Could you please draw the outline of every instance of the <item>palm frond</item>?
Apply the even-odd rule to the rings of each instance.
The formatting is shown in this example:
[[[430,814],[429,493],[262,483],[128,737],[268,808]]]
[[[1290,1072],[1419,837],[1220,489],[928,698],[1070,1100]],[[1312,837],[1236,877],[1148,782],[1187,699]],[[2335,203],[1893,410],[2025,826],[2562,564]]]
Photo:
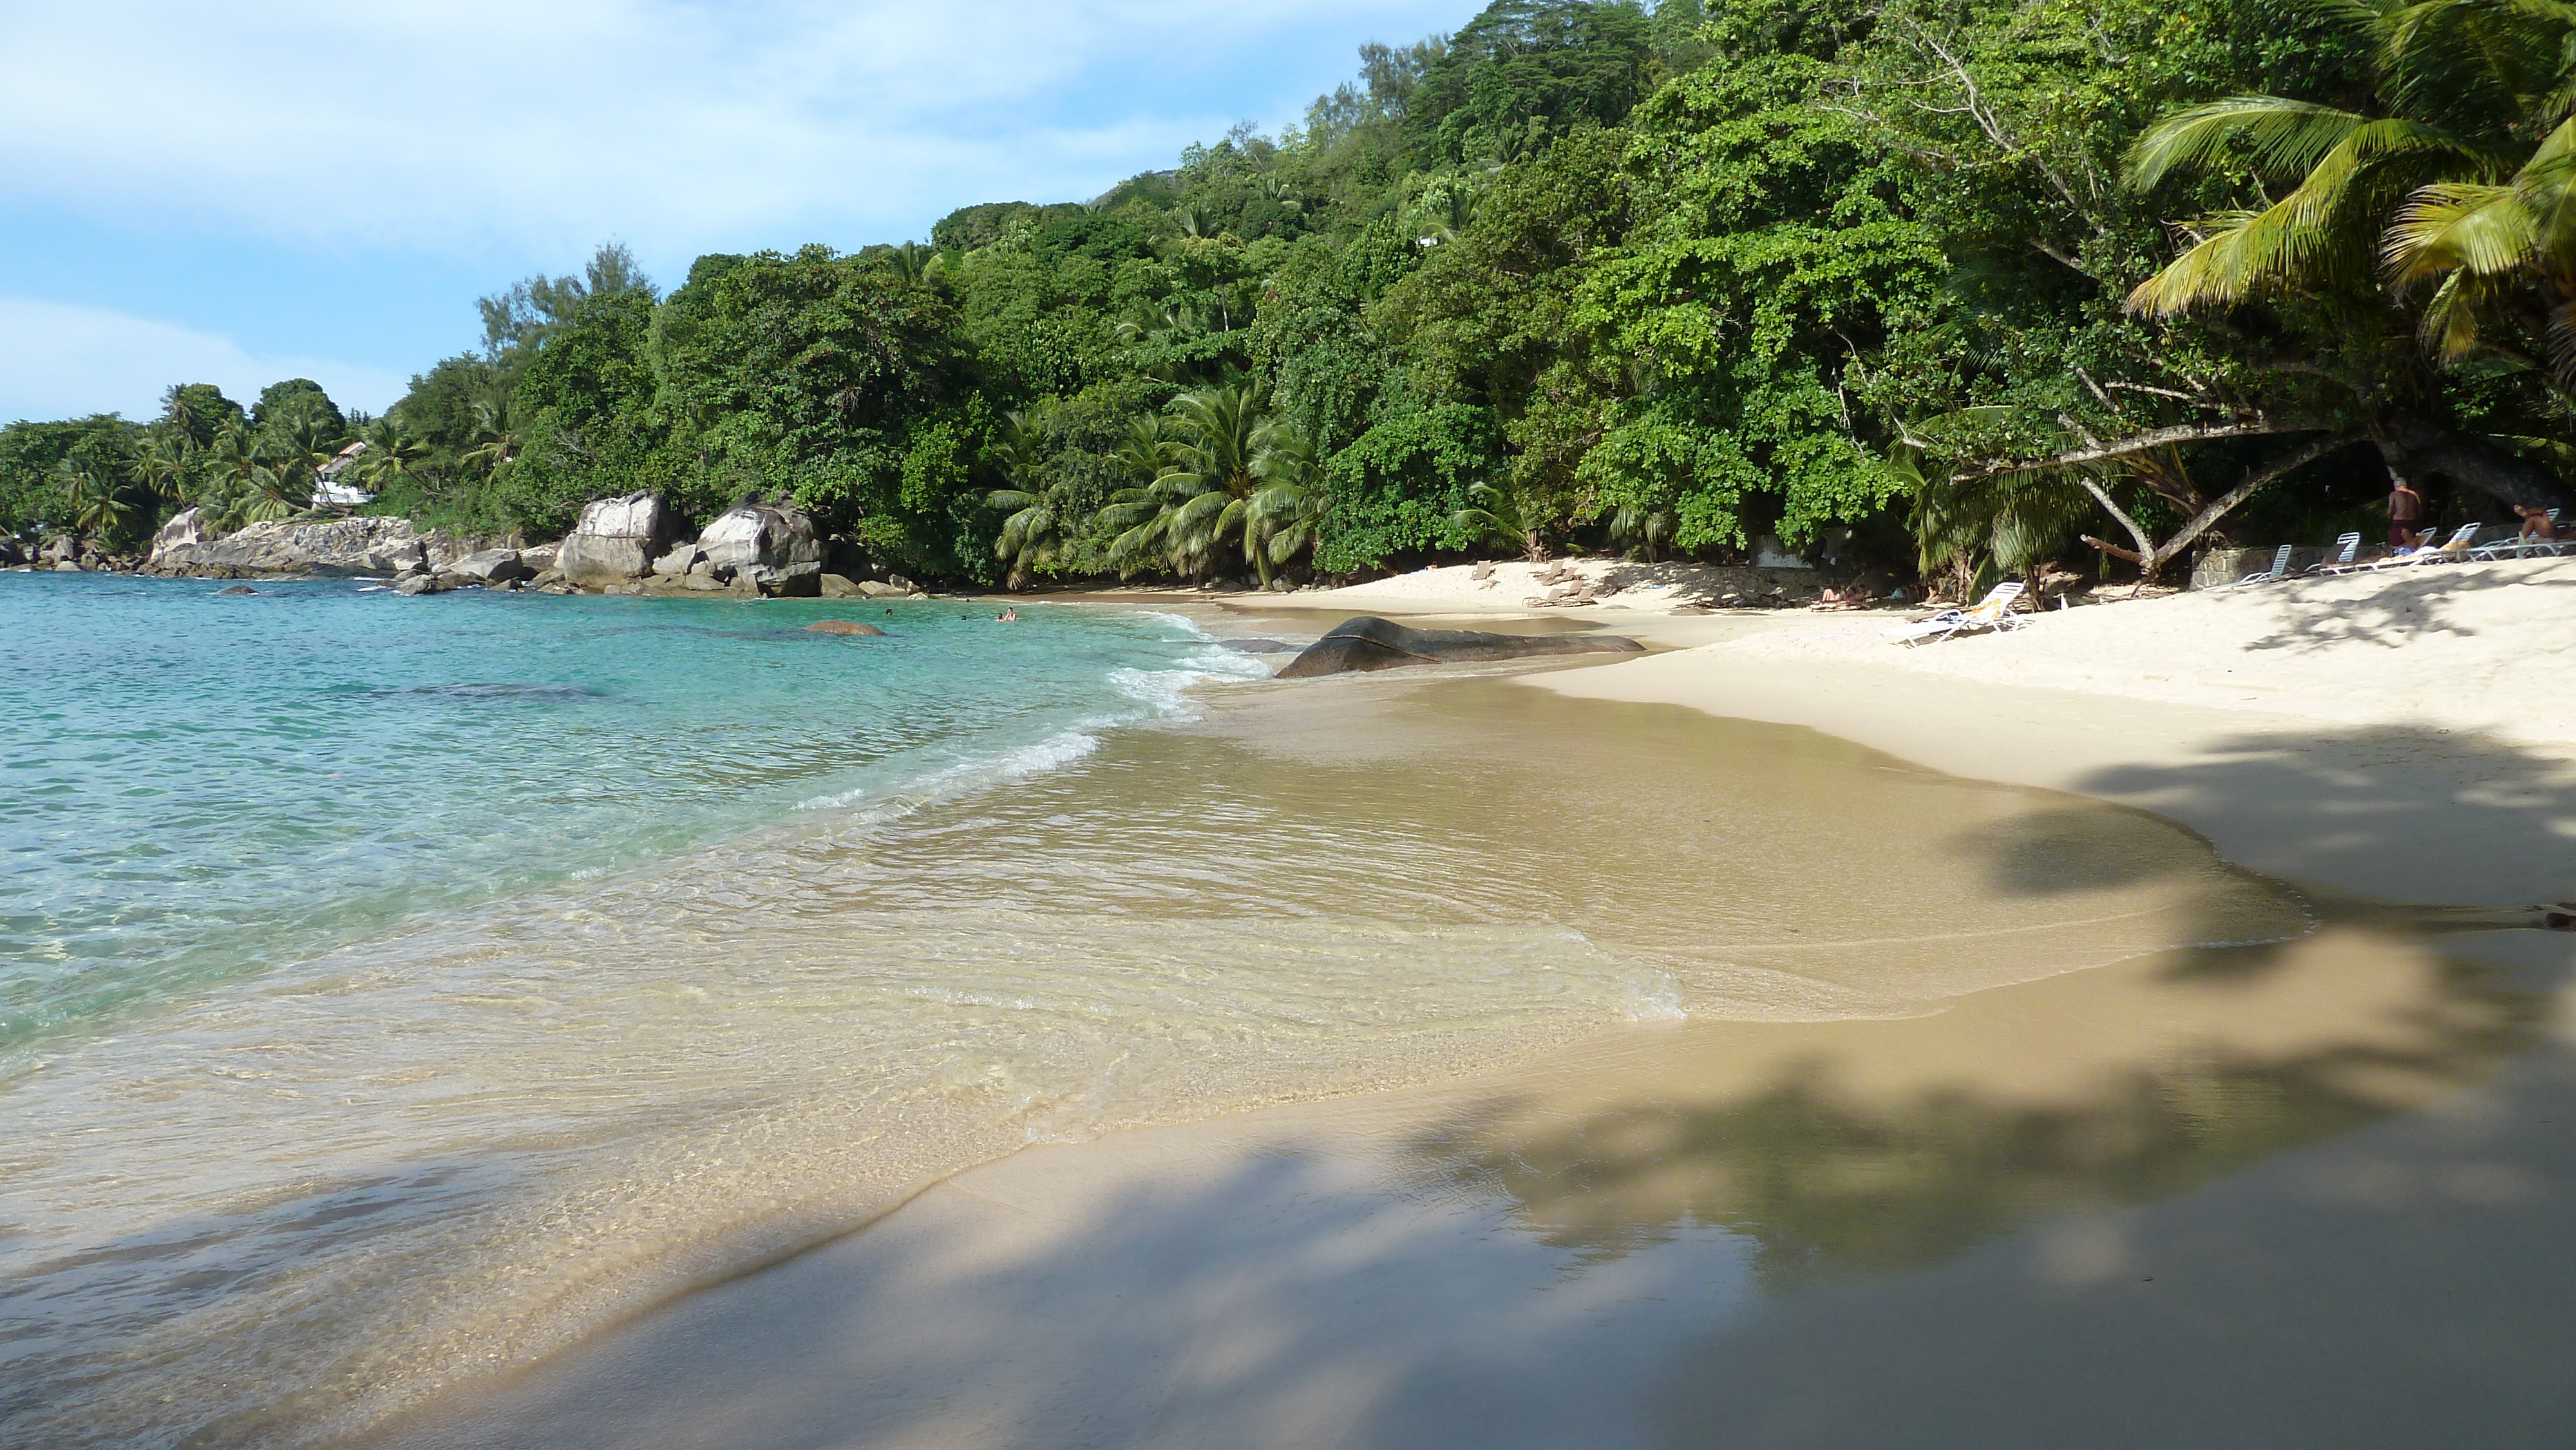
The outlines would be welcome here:
[[[2213,170],[2242,152],[2260,172],[2277,176],[2304,175],[2369,119],[2349,111],[2279,97],[2242,95],[2186,109],[2156,123],[2133,143],[2123,163],[2127,182],[2136,188],[2151,188],[2171,172]]]

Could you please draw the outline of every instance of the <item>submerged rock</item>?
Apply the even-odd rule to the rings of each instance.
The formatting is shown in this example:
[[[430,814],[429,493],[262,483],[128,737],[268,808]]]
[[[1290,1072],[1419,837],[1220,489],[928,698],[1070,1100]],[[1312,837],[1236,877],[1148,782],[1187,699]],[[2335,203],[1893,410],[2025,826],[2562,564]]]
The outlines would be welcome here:
[[[572,583],[595,586],[625,583],[649,575],[655,560],[668,551],[673,529],[660,498],[647,490],[588,503],[574,529],[561,542],[553,565]]]
[[[1269,654],[1295,651],[1298,647],[1285,641],[1253,638],[1219,640],[1215,643],[1220,647],[1246,654]]]
[[[854,636],[884,636],[884,630],[869,623],[834,619],[815,622],[805,626],[806,632]]]
[[[236,584],[217,591],[218,595],[228,596],[251,595],[259,592],[250,586]]]
[[[1379,617],[1361,616],[1334,627],[1280,671],[1279,678],[1300,678],[1432,664],[1477,662],[1597,652],[1642,653],[1644,646],[1625,637],[1597,635],[1524,636],[1474,631],[1413,629]]]

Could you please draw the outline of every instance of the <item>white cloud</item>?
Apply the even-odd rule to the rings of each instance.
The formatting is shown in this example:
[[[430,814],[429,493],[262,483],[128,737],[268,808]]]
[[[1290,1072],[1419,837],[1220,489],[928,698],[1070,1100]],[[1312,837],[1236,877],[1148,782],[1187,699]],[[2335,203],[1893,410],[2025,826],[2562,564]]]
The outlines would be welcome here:
[[[257,356],[225,337],[106,310],[0,297],[0,411],[0,421],[82,415],[114,410],[136,419],[157,415],[161,393],[175,382],[213,382],[238,401],[249,402],[268,384],[293,376],[317,380],[342,407],[381,411],[404,392],[408,379],[386,370],[311,358]]]
[[[19,196],[125,215],[183,215],[302,245],[573,250],[615,234],[658,256],[819,223],[875,240],[966,200],[1088,194],[1249,112],[1291,108],[1277,56],[1328,37],[1338,53],[1375,33],[1399,40],[1464,19],[1473,0],[1105,0],[951,0],[944,4],[814,0],[278,0],[226,7],[168,0],[93,0],[83,5],[20,5],[0,11],[0,167]]]

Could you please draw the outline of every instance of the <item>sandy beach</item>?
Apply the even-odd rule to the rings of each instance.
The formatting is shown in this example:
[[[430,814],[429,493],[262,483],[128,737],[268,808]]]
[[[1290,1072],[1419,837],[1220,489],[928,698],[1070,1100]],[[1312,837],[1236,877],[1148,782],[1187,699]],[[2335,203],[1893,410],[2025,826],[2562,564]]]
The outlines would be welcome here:
[[[1609,627],[1655,646],[1644,659],[1450,678],[1437,671],[1240,687],[1205,727],[1246,759],[1359,772],[1430,750],[1512,764],[1390,805],[1388,820],[1465,830],[1503,811],[1531,878],[1590,939],[1677,961],[1686,1016],[1617,1026],[1462,1077],[1024,1150],[942,1182],[858,1234],[662,1307],[528,1370],[463,1389],[364,1439],[383,1446],[2034,1446],[2556,1445],[2576,1408],[2575,1221],[2576,1024],[2566,991],[2576,937],[2513,928],[2529,903],[2576,898],[2575,560],[2440,569],[2068,610],[2006,635],[1898,649],[1886,614],[1670,612],[1697,590],[1543,613],[1490,605],[1469,572],[1226,606],[1249,635],[1369,612],[1492,628]],[[1730,917],[1691,830],[1709,791],[1800,768],[1845,772],[1806,828],[1773,823],[1805,892],[1762,923]],[[1695,998],[1689,961],[1765,970],[1778,993]]]

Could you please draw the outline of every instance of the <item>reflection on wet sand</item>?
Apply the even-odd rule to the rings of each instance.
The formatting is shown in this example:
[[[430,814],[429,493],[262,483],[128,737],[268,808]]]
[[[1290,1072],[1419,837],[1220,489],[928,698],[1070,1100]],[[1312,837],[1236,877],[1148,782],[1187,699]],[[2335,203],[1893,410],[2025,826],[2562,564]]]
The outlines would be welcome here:
[[[1694,1025],[1534,1086],[1491,1094],[1412,1143],[1423,1172],[1505,1196],[1518,1223],[1589,1258],[1629,1252],[1691,1226],[1715,1226],[1743,1236],[1758,1280],[1774,1290],[1927,1267],[2042,1217],[2175,1196],[2268,1157],[2434,1101],[2482,1079],[2535,1042],[2548,1000],[2508,986],[2493,969],[2441,959],[2432,933],[2331,921],[2318,933],[2289,943],[2179,951],[1967,998],[1934,1015],[1891,1022]]]

